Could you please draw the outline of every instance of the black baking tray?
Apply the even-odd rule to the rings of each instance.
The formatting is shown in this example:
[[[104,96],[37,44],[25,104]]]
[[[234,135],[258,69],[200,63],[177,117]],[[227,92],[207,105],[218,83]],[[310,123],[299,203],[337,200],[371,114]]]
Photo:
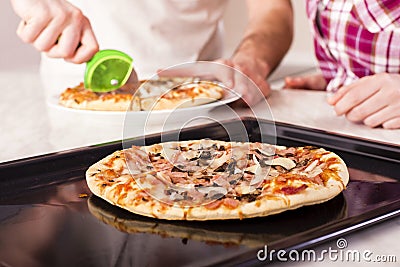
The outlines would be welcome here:
[[[127,140],[125,144],[150,144],[162,141],[207,138],[236,141],[250,141],[273,140],[275,132],[277,144],[289,146],[315,145],[335,152],[345,160],[349,168],[350,182],[346,190],[335,198],[325,203],[301,208],[268,217],[240,220],[197,222],[164,221],[135,215],[113,206],[92,195],[86,186],[84,173],[89,166],[114,151],[122,148],[122,141],[86,147],[8,162],[0,163],[0,266],[201,266],[264,265],[270,261],[260,261],[257,257],[258,251],[268,245],[268,250],[304,249],[400,215],[400,146],[359,139],[302,127],[252,118],[242,118],[222,122],[187,128],[175,131]]]

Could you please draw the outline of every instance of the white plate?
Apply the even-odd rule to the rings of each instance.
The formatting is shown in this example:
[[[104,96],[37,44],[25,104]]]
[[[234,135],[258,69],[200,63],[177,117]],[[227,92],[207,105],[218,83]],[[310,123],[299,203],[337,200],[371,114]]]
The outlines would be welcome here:
[[[202,105],[192,107],[175,109],[176,110],[165,110],[143,111],[105,111],[85,110],[69,108],[59,105],[58,100],[60,95],[53,95],[48,98],[47,103],[51,109],[64,116],[74,116],[79,115],[79,117],[88,117],[92,120],[105,122],[109,121],[116,122],[124,122],[125,116],[128,118],[134,118],[139,123],[148,121],[148,118],[151,117],[151,122],[154,123],[161,122],[173,113],[174,120],[186,120],[193,116],[205,115],[214,108],[226,105],[239,99],[241,96],[237,93],[230,90],[226,90],[223,98],[214,102]]]

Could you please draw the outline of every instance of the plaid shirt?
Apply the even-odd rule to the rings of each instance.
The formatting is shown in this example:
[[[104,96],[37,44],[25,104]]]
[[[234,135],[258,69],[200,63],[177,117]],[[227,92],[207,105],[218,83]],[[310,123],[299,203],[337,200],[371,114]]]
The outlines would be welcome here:
[[[328,83],[327,91],[336,91],[340,86],[349,84],[361,77],[383,72],[392,73],[400,73],[400,0],[307,0],[307,14],[311,23],[314,40],[315,52],[322,72]]]

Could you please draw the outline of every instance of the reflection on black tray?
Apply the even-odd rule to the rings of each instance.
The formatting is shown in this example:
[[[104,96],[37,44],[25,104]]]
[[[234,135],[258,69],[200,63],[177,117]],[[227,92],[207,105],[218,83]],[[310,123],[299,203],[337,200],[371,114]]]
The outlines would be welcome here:
[[[305,207],[275,215],[264,217],[240,220],[198,221],[173,221],[153,219],[131,213],[121,208],[112,205],[102,199],[95,196],[91,196],[88,202],[88,206],[91,213],[100,220],[109,225],[110,225],[123,232],[130,233],[138,233],[157,234],[166,237],[175,237],[185,239],[203,241],[209,243],[218,243],[228,245],[244,245],[250,247],[259,247],[271,242],[320,226],[332,221],[339,220],[345,217],[346,213],[346,203],[342,193],[333,199],[325,203]]]
[[[362,215],[367,213],[373,210],[378,210],[390,204],[397,204],[396,206],[400,209],[400,183],[396,182],[368,182],[354,181],[350,182],[347,188],[344,192],[345,199],[348,204],[347,209],[348,217],[353,217],[358,216],[362,219]]]

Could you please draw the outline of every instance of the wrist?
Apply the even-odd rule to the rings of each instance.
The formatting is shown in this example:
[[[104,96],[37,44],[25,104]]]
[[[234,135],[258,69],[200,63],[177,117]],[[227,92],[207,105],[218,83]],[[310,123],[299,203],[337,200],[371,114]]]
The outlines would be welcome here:
[[[243,64],[244,63],[248,64],[251,63],[257,72],[266,78],[271,72],[274,67],[271,63],[269,58],[268,47],[265,45],[268,43],[265,36],[261,34],[253,33],[255,34],[249,34],[245,37],[243,39],[233,54],[231,60],[235,63]]]

